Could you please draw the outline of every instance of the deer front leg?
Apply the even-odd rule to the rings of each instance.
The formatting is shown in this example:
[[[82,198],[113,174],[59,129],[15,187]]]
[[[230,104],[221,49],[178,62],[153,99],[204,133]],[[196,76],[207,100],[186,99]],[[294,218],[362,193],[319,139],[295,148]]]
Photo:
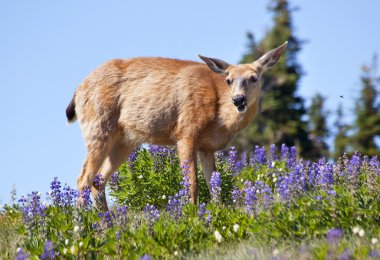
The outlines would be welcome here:
[[[197,202],[198,186],[197,172],[196,157],[196,153],[193,139],[184,139],[177,142],[177,146],[179,159],[180,161],[181,167],[186,167],[189,175],[190,189],[190,202],[194,204]]]
[[[210,192],[211,192],[211,184],[210,184],[212,173],[216,171],[215,160],[214,152],[212,151],[199,151],[198,153],[200,162],[201,164],[203,175],[205,179]]]

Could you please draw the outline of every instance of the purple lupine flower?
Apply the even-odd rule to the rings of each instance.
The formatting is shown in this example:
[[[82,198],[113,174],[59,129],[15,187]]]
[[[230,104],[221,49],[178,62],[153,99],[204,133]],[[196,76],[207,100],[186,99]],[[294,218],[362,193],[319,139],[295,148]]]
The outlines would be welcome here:
[[[306,188],[306,178],[303,172],[303,165],[299,162],[294,169],[292,169],[290,173],[284,176],[280,176],[277,182],[276,183],[277,190],[281,198],[285,201],[287,201],[295,197],[300,195]]]
[[[237,168],[237,164],[238,160],[237,152],[234,146],[231,146],[228,153],[227,161],[228,167],[228,171],[232,173],[233,177],[234,176],[242,169]]]
[[[375,259],[379,259],[380,257],[380,249],[376,250],[371,250],[369,254],[370,257]]]
[[[129,160],[132,164],[133,163],[136,161],[138,152],[138,149],[134,149],[130,154],[129,156]]]
[[[373,156],[370,160],[369,163],[371,170],[373,170],[377,172],[379,176],[380,174],[380,163],[377,158],[377,156]]]
[[[149,147],[149,151],[152,156],[166,154],[167,152],[167,148],[162,146],[156,145],[150,145]]]
[[[181,167],[182,173],[182,179],[181,183],[182,187],[180,191],[179,190],[179,195],[181,198],[184,204],[188,203],[188,202],[190,198],[190,185],[189,178],[190,180],[189,173],[190,173],[189,168],[189,166],[186,161],[185,164]]]
[[[359,172],[361,164],[361,156],[355,152],[350,159],[348,163],[347,167],[349,174],[353,175],[357,175]]]
[[[51,189],[50,196],[52,199],[54,207],[55,206],[60,206],[61,204],[61,192],[60,187],[61,189],[61,184],[59,180],[58,181],[58,177],[54,177],[53,181],[51,183],[50,187]]]
[[[152,260],[153,258],[148,254],[143,254],[145,255],[141,256],[140,260]]]
[[[65,207],[67,207],[72,206],[74,202],[78,196],[78,192],[74,189],[73,189],[69,186],[66,184],[63,189],[62,194],[62,201],[61,199],[62,204],[61,205]]]
[[[282,161],[286,161],[288,158],[289,151],[288,147],[284,144],[282,144],[281,147],[280,158]]]
[[[52,241],[48,240],[45,242],[43,254],[41,255],[41,259],[43,260],[48,259],[50,260],[55,258],[55,256],[54,245]]]
[[[253,158],[251,158],[252,162],[256,164],[260,164],[260,165],[265,163],[266,161],[266,151],[264,147],[255,146],[254,155],[253,153]]]
[[[243,203],[243,198],[242,191],[235,186],[234,187],[232,193],[232,199],[234,204],[238,206],[241,206]]]
[[[110,183],[112,186],[112,187],[116,188],[118,187],[120,182],[119,177],[119,172],[115,172],[111,175],[110,179]]]
[[[40,198],[40,193],[35,191],[25,197],[24,196],[18,201],[21,203],[20,208],[23,213],[24,220],[25,224],[31,229],[34,228],[38,228],[42,223],[43,219],[45,216],[46,207],[41,203]]]
[[[326,238],[329,244],[333,244],[338,242],[343,236],[343,231],[341,229],[335,228],[331,228],[326,235]]]
[[[149,226],[150,226],[160,217],[160,213],[158,209],[153,205],[151,205],[148,203],[144,209],[145,215],[148,220]]]
[[[215,203],[219,203],[221,199],[221,173],[217,172],[213,172],[211,176],[210,185],[211,183],[211,193],[212,201]]]
[[[127,208],[124,204],[123,206],[117,207],[116,210],[117,214],[116,216],[119,221],[119,223],[124,224],[126,224],[127,218]]]
[[[182,187],[180,191],[173,196],[169,196],[168,199],[168,203],[167,210],[171,213],[169,214],[175,218],[175,219],[179,219],[181,216],[184,205],[188,203],[190,198],[190,193],[189,172],[189,167],[187,163],[185,161],[185,165],[181,166],[182,172],[182,179],[181,183]]]
[[[351,253],[348,249],[344,249],[344,250],[337,258],[337,260],[352,260],[353,258]]]
[[[199,218],[203,219],[204,216],[206,212],[206,203],[201,203],[199,206],[198,210],[198,214]]]
[[[256,199],[254,202],[260,206],[264,208],[266,208],[272,203],[273,199],[273,194],[271,188],[266,184],[261,181],[256,181],[253,187],[253,191],[256,195],[255,194]]]
[[[82,203],[81,207],[85,210],[90,210],[92,205],[91,196],[91,190],[89,186],[86,186],[80,193],[80,195],[82,199]]]
[[[270,157],[271,161],[273,161],[277,160],[276,150],[276,146],[277,145],[273,144],[271,145],[270,146]]]
[[[190,193],[189,172],[189,167],[186,161],[185,164],[181,167],[182,171],[182,179],[181,183],[182,187],[180,191],[173,196],[169,196],[168,199],[168,203],[167,210],[171,213],[169,214],[175,218],[175,219],[179,219],[181,216],[183,207],[189,202],[190,198]]]
[[[212,215],[210,211],[206,209],[206,203],[202,203],[199,205],[198,214],[199,218],[203,220],[208,224],[210,224],[212,219]]]
[[[99,188],[104,181],[104,179],[101,174],[96,174],[94,179],[93,183],[95,187]]]
[[[290,168],[291,168],[295,167],[296,163],[297,155],[297,151],[295,146],[292,146],[290,149],[290,151],[288,155],[287,163],[287,167]]]
[[[18,247],[17,252],[15,259],[18,260],[26,260],[31,258],[29,258],[29,254],[25,253],[27,252],[24,252],[23,248],[19,248]]]
[[[101,223],[102,221],[103,226],[109,227],[113,226],[113,219],[115,218],[114,214],[112,210],[109,210],[103,213],[100,213],[99,216],[101,219]]]
[[[138,148],[136,148],[130,153],[129,158],[129,166],[132,171],[134,171],[135,167],[135,163],[137,158],[138,152]]]
[[[114,225],[122,226],[126,224],[127,220],[127,208],[124,204],[124,206],[118,207],[116,209],[107,211],[99,214],[103,226],[110,227]],[[93,229],[97,230],[101,227],[98,225],[93,225]]]
[[[178,193],[173,196],[169,196],[168,199],[168,203],[167,210],[169,211],[170,215],[174,217],[175,219],[179,219],[180,218],[182,213],[182,209],[181,200],[179,195]]]
[[[210,211],[206,210],[206,214],[207,212],[208,214],[206,218],[206,222],[207,224],[211,224],[212,220],[212,215]]]
[[[256,199],[255,193],[251,181],[248,181],[248,180],[244,182],[245,201],[245,210],[249,213],[253,213],[254,211],[254,206]]]

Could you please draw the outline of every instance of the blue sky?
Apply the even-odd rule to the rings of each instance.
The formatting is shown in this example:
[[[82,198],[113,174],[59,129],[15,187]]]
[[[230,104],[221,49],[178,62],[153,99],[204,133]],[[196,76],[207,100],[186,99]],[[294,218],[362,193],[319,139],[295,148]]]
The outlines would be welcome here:
[[[246,49],[246,31],[252,31],[259,40],[271,25],[271,15],[266,8],[269,0],[243,1],[173,1],[85,1],[0,1],[0,8],[0,116],[2,120],[0,131],[0,203],[8,202],[11,188],[14,183],[19,196],[36,190],[46,192],[53,177],[58,176],[60,180],[74,186],[85,156],[85,149],[78,124],[67,125],[64,111],[70,100],[76,87],[89,72],[105,61],[114,58],[126,58],[138,56],[158,56],[197,60],[197,54],[220,58],[232,63],[237,63]],[[297,37],[308,40],[298,58],[306,73],[302,79],[299,92],[308,102],[313,94],[319,92],[328,98],[328,109],[334,110],[339,102],[343,102],[347,114],[351,113],[360,85],[360,68],[363,63],[371,61],[372,55],[380,50],[379,18],[380,2],[376,0],[356,1],[307,1],[295,0],[290,3],[300,8],[293,16]],[[346,98],[340,99],[340,94]]]

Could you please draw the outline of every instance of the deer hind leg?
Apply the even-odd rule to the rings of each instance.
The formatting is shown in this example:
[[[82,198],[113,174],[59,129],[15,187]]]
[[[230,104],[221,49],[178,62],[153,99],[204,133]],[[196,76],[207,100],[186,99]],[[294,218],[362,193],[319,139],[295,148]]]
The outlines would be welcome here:
[[[205,179],[210,192],[211,192],[211,184],[210,184],[212,173],[216,171],[215,161],[214,152],[212,151],[198,151],[199,159],[201,164],[203,175]]]
[[[83,165],[81,173],[78,178],[78,189],[80,193],[87,187],[91,187],[92,192],[93,190],[93,184],[95,177],[99,170],[103,162],[107,155],[109,149],[108,144],[105,140],[98,140],[90,143],[87,147],[87,155]],[[80,195],[78,203],[80,207],[83,203],[82,197]]]
[[[190,202],[194,204],[197,202],[198,188],[197,170],[196,153],[194,145],[193,139],[185,139],[178,141],[177,145],[179,159],[182,167],[186,167],[188,172],[190,185]]]
[[[92,192],[95,202],[96,207],[102,209],[102,211],[107,211],[108,209],[105,193],[105,188],[106,184],[110,177],[118,168],[122,163],[126,161],[129,155],[133,148],[134,147],[123,143],[117,143],[112,146],[109,152],[100,169],[99,172],[103,180],[99,185],[93,185]]]

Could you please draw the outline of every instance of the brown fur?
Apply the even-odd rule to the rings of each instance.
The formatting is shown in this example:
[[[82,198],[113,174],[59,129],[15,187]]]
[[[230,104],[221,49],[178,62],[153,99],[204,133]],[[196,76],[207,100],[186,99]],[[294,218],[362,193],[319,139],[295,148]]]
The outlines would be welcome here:
[[[78,180],[78,187],[81,192],[86,186],[91,186],[94,198],[100,195],[103,210],[107,209],[104,193],[104,186],[110,176],[128,157],[133,148],[143,143],[163,145],[177,145],[180,162],[189,166],[191,201],[196,203],[198,185],[196,173],[196,155],[198,151],[204,175],[209,185],[212,172],[215,171],[214,152],[225,147],[235,134],[250,123],[257,113],[260,93],[259,80],[243,88],[240,81],[253,75],[259,78],[269,62],[277,61],[285,45],[269,53],[269,61],[262,58],[254,63],[233,66],[218,60],[202,57],[202,59],[207,60],[207,65],[202,63],[163,58],[137,58],[124,60],[116,59],[105,63],[91,73],[79,86],[67,110],[69,120],[78,117],[87,147],[87,156]],[[244,94],[247,98],[247,108],[245,112],[238,112],[231,99],[234,94]],[[97,173],[101,173],[105,181],[98,188],[93,185],[94,178]],[[235,79],[235,83],[228,87],[225,81],[226,77]]]

